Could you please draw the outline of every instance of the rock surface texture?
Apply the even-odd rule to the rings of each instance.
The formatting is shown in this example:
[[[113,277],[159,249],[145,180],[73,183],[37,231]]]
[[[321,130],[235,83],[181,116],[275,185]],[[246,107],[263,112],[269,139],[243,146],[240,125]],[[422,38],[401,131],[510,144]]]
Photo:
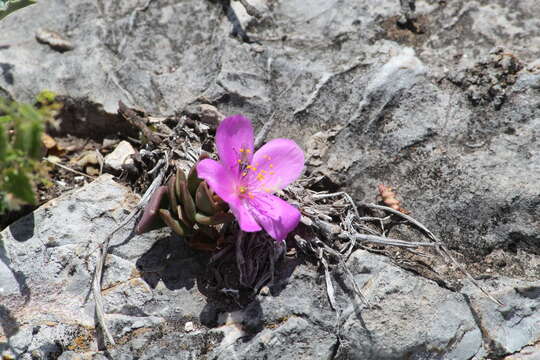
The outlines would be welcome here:
[[[534,359],[540,351],[540,140],[540,3],[535,0],[509,1],[416,1],[414,17],[404,13],[398,0],[369,1],[347,0],[248,0],[260,17],[232,1],[246,33],[244,37],[223,11],[228,1],[191,0],[135,1],[51,0],[33,5],[2,19],[0,41],[0,89],[18,100],[30,101],[44,88],[65,96],[64,124],[72,134],[97,137],[124,129],[116,115],[118,99],[158,116],[187,113],[212,106],[212,121],[218,122],[223,115],[242,113],[252,118],[259,129],[267,125],[270,137],[292,137],[308,151],[309,173],[327,175],[332,188],[348,190],[356,200],[372,202],[379,183],[397,186],[405,207],[448,245],[474,275],[485,274],[481,284],[505,305],[497,307],[466,282],[459,293],[395,265],[386,257],[358,250],[349,257],[349,267],[371,306],[356,306],[348,281],[335,271],[337,301],[344,310],[338,319],[330,306],[321,273],[311,264],[296,264],[288,285],[277,294],[266,294],[241,310],[229,308],[202,295],[197,280],[206,262],[166,230],[128,239],[128,229],[117,235],[104,276],[104,296],[108,322],[118,345],[107,352],[100,351],[104,340],[97,337],[90,283],[95,255],[86,256],[137,202],[137,197],[107,176],[50,202],[0,233],[0,351],[20,358],[99,359],[251,359],[274,358],[328,359]],[[56,32],[71,47],[59,50],[34,38],[44,30]]]

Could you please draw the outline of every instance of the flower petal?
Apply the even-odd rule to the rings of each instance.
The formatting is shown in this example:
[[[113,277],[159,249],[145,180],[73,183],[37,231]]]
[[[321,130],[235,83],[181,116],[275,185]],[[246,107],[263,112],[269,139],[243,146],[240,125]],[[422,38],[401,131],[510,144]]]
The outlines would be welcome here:
[[[257,222],[248,208],[249,204],[241,199],[236,200],[238,201],[228,203],[230,208],[238,222],[242,231],[249,232],[254,232],[262,230],[261,226]]]
[[[246,160],[249,163],[253,156],[254,138],[253,128],[249,119],[246,118],[241,115],[234,115],[223,120],[216,131],[216,144],[219,157],[221,162],[231,170],[232,170],[238,166],[238,159]],[[242,159],[241,155],[245,156]]]
[[[197,175],[206,181],[211,189],[222,199],[229,204],[231,210],[235,216],[242,230],[248,232],[258,231],[262,229],[252,216],[247,207],[247,204],[244,199],[241,199],[236,191],[237,182],[238,180],[235,175],[220,163],[210,159],[206,159],[199,162],[197,166]]]
[[[197,174],[199,178],[204,179],[212,190],[222,199],[227,203],[236,201],[238,200],[238,196],[236,192],[236,188],[237,178],[219,162],[209,159],[204,159],[197,164]]]
[[[272,238],[279,241],[285,239],[289,232],[295,229],[299,222],[301,217],[300,211],[295,207],[289,204],[285,201],[273,195],[265,193],[261,193],[250,200],[251,210],[252,214],[256,220]]]
[[[285,187],[297,179],[301,174],[304,167],[304,154],[300,147],[293,141],[289,139],[278,138],[272,140],[260,148],[255,154],[252,163],[255,166],[257,175],[254,177],[257,181],[253,186],[267,192],[272,193]]]

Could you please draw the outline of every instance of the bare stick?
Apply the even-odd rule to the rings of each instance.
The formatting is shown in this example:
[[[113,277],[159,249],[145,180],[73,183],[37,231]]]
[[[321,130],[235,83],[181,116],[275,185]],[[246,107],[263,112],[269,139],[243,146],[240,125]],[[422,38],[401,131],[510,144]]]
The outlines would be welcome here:
[[[93,293],[95,301],[95,309],[98,322],[109,342],[115,346],[115,342],[106,324],[103,300],[101,293],[102,283],[102,278],[103,270],[109,246],[110,241],[115,234],[132,220],[138,214],[148,201],[153,193],[162,183],[168,168],[168,157],[166,153],[166,162],[159,175],[154,180],[136,206],[116,228],[111,231],[104,241],[99,247],[101,251],[98,254],[93,280]]]
[[[44,157],[42,159],[50,163],[63,169],[74,173],[91,179],[94,180],[97,178],[76,170],[72,169],[57,162],[56,162]]]
[[[357,218],[361,218],[358,211],[357,207],[350,195],[345,192],[336,192],[334,193],[320,194],[316,194],[312,195],[313,200],[314,199],[321,199],[335,197],[342,196],[349,202],[353,209]]]
[[[451,255],[449,251],[435,235],[421,223],[410,216],[402,213],[397,210],[384,206],[374,204],[360,203],[360,206],[365,207],[387,211],[405,219],[420,229],[433,241],[438,245],[436,248],[440,255],[447,258],[483,293],[491,300],[499,305],[503,305],[500,301],[496,299],[480,286],[480,285],[464,267]]]
[[[384,210],[405,219],[420,229],[436,244],[435,248],[440,255],[450,260],[473,284],[476,287],[491,300],[499,305],[504,305],[492,296],[485,290],[480,285],[464,267],[452,256],[448,250],[436,236],[425,226],[414,218],[399,211],[386,206],[364,203],[359,203],[360,206],[375,209]],[[312,198],[317,199],[321,199],[342,196],[352,203],[354,209],[358,217],[358,212],[350,195],[344,192],[335,192],[337,193],[321,194],[316,194],[312,195]]]
[[[342,234],[350,239],[359,240],[372,243],[385,245],[403,247],[407,248],[430,247],[436,247],[440,246],[439,244],[426,242],[411,242],[395,239],[372,235],[362,234],[355,233],[355,234],[344,233]]]
[[[322,254],[323,249],[321,247],[319,254],[319,259],[324,268],[325,276],[326,287],[327,293],[329,300],[331,306],[336,313],[337,318],[339,319],[339,316],[340,312],[335,297],[335,292],[334,287],[332,283],[328,265]]]

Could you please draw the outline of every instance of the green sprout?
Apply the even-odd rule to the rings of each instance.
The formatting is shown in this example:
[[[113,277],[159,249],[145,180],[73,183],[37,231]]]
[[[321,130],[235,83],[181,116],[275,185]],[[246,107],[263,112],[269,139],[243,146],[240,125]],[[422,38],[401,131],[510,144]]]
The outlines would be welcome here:
[[[45,90],[37,96],[37,105],[33,106],[29,104],[20,103],[0,98],[0,214],[8,210],[16,209],[25,204],[36,205],[34,189],[36,184],[44,181],[43,168],[40,164],[43,151],[41,139],[47,122],[53,122],[54,116],[61,107],[61,104],[55,101],[55,94]]]

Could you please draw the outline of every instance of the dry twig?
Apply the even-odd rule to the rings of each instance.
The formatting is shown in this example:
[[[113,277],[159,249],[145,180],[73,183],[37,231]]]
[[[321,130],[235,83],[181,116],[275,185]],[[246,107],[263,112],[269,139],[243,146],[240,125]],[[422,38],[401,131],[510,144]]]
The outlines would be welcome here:
[[[91,179],[93,180],[97,179],[96,178],[87,174],[73,169],[44,157],[44,158],[41,159],[44,160],[50,163],[63,169],[74,173]]]
[[[168,167],[168,156],[166,155],[165,165],[149,187],[137,205],[125,218],[106,238],[99,246],[100,251],[96,263],[93,280],[92,282],[93,286],[92,288],[95,301],[95,309],[98,322],[109,342],[113,345],[115,345],[114,339],[107,326],[105,319],[105,315],[103,303],[103,299],[101,294],[103,270],[110,242],[113,236],[137,216],[149,200],[156,189],[163,183]],[[163,163],[159,162],[158,166]]]

